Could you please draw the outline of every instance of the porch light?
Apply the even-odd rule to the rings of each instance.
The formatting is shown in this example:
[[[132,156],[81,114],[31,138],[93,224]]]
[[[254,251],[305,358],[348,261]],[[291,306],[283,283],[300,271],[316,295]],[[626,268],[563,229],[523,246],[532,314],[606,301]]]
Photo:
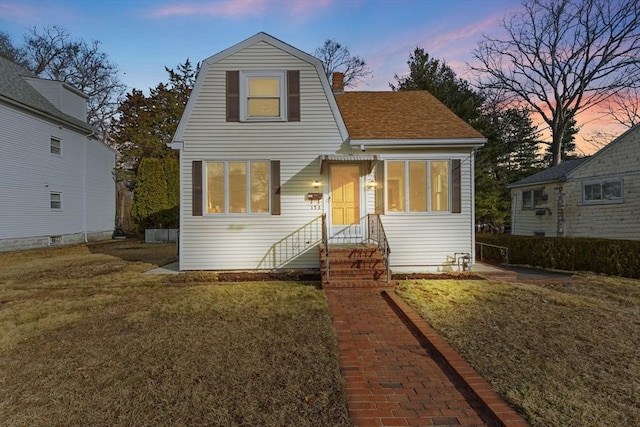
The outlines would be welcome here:
[[[371,179],[369,179],[366,184],[366,186],[368,189],[372,189],[376,187],[377,184],[375,180]]]
[[[313,183],[313,188],[317,188],[316,189],[320,188],[321,184],[319,180],[315,180]]]

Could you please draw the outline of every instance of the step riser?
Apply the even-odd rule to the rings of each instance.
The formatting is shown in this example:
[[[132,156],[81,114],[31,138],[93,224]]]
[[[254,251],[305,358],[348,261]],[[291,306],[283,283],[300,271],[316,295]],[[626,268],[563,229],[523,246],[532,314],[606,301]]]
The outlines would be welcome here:
[[[388,286],[387,279],[387,274],[384,259],[376,247],[356,248],[351,248],[329,247],[329,282],[326,281],[326,272],[327,254],[325,248],[321,247],[320,251],[321,277],[324,288],[373,287]]]

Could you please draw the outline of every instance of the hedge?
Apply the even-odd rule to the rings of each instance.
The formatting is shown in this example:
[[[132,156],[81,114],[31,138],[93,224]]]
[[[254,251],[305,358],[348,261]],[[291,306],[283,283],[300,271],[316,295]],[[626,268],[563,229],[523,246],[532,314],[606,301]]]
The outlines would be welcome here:
[[[545,268],[573,271],[585,271],[640,279],[640,241],[579,238],[517,236],[506,234],[477,234],[475,241],[509,248],[509,264],[527,265]],[[488,247],[483,248],[484,260],[490,262],[503,262],[499,250]],[[476,256],[479,261],[480,253],[478,249]]]

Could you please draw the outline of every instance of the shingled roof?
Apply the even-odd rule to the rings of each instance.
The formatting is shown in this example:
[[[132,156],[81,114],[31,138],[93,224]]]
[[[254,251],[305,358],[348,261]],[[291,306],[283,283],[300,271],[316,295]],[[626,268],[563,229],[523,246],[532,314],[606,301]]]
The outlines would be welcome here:
[[[451,139],[484,138],[481,134],[450,110],[428,91],[417,91],[377,92],[364,91],[360,92],[348,92],[335,94],[335,98],[350,136],[351,140],[410,139],[428,140],[433,139]]]
[[[0,57],[0,99],[13,105],[19,107],[29,110],[36,113],[83,130],[89,133],[96,130],[87,123],[62,112],[57,108],[23,78],[36,78],[36,76],[28,70],[4,58]]]
[[[564,180],[569,173],[585,161],[591,157],[583,157],[565,161],[556,166],[552,167],[508,185],[508,188],[530,185],[547,182],[559,181]]]

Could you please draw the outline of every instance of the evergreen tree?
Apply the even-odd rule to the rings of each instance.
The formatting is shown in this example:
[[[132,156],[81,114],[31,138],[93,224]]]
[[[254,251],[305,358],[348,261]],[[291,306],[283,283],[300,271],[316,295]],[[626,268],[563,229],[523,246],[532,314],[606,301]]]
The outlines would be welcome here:
[[[141,161],[138,169],[137,178],[132,208],[132,215],[135,222],[142,228],[156,227],[161,228],[165,225],[156,219],[165,211],[169,208],[169,204],[167,194],[167,184],[161,159],[155,158],[146,158]]]
[[[166,157],[163,161],[163,168],[165,177],[167,193],[167,202],[169,208],[173,208],[179,205],[180,188],[179,175],[179,165],[178,160],[174,157]]]
[[[149,96],[145,96],[141,90],[133,89],[119,107],[119,118],[114,125],[114,140],[120,154],[119,163],[120,168],[130,170],[135,173],[141,160],[149,157],[158,158],[175,157],[176,153],[166,146],[171,141],[176,130],[192,89],[197,71],[187,58],[184,64],[179,64],[176,70],[165,67],[169,75],[169,82],[160,84],[150,90]]]
[[[504,108],[487,94],[476,92],[466,80],[457,77],[456,73],[443,61],[431,57],[421,48],[416,48],[411,54],[408,62],[409,74],[401,77],[395,74],[396,84],[389,84],[393,90],[428,90],[446,106],[486,137],[487,143],[476,152],[475,180],[476,184],[476,220],[496,226],[508,223],[510,219],[510,195],[506,186],[511,182],[536,172],[538,167],[536,137],[538,132],[531,122],[528,110],[512,108]]]

